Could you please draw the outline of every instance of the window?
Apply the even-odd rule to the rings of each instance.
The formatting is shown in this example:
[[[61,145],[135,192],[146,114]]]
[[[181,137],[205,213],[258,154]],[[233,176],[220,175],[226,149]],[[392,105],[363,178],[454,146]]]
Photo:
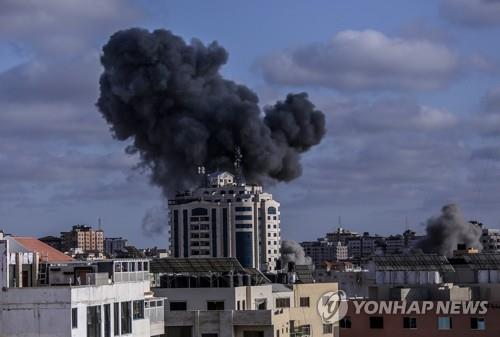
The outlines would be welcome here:
[[[323,324],[323,334],[332,334],[333,332],[333,324]]]
[[[269,207],[268,210],[268,214],[277,214],[277,209],[274,207]]]
[[[251,224],[237,224],[234,226],[238,229],[250,229],[254,226]]]
[[[252,211],[252,207],[235,207],[235,211],[238,212]]]
[[[309,307],[310,305],[310,298],[308,297],[300,297],[300,307]]]
[[[91,306],[87,307],[87,337],[101,337],[101,306],[99,305],[97,306]]]
[[[72,327],[73,329],[78,328],[78,309],[76,308],[72,308]]]
[[[132,329],[131,308],[131,302],[129,301],[127,302],[121,302],[121,334],[128,334],[132,333]]]
[[[384,324],[383,317],[377,316],[372,316],[374,317],[369,317],[369,324],[371,329],[382,329],[384,328]]]
[[[277,330],[276,331],[276,337],[280,337],[280,333],[279,329]]]
[[[197,216],[208,215],[208,210],[205,208],[196,208],[192,210],[191,215],[193,216]]]
[[[277,298],[276,301],[276,307],[279,308],[286,308],[290,307],[290,298]]]
[[[451,317],[445,316],[441,317],[438,317],[438,329],[441,330],[448,330],[452,329],[452,322]]]
[[[144,319],[144,300],[136,300],[134,301],[133,302],[133,319],[136,320],[140,319]]]
[[[203,333],[202,332],[201,337],[218,337],[218,334],[216,333]]]
[[[298,327],[299,333],[302,335],[310,335],[310,325],[303,325]]]
[[[183,301],[178,301],[180,302],[170,302],[170,311],[186,311],[187,309],[187,302]]]
[[[264,331],[256,331],[250,330],[252,331],[243,331],[243,337],[264,337]]]
[[[476,330],[484,330],[486,329],[486,325],[485,318],[479,317],[481,318],[472,317],[471,320],[471,329]]]
[[[224,310],[224,301],[207,301],[207,310]]]
[[[110,313],[111,308],[110,304],[105,304],[104,307],[104,337],[111,337],[111,311]]]
[[[416,329],[417,327],[416,318],[414,317],[403,317],[403,328],[408,329]]]
[[[237,310],[240,310],[241,308],[241,302],[239,301],[237,301]]]
[[[256,310],[267,310],[267,299],[265,298],[256,298],[255,300],[255,304]]]
[[[244,299],[242,302],[242,310],[246,310],[246,302]]]
[[[252,220],[252,215],[235,215],[235,220]]]
[[[351,317],[347,316],[340,320],[339,324],[340,328],[346,328],[350,329],[352,325]]]
[[[113,315],[114,319],[114,335],[117,336],[119,335],[119,303],[114,303],[114,311]]]

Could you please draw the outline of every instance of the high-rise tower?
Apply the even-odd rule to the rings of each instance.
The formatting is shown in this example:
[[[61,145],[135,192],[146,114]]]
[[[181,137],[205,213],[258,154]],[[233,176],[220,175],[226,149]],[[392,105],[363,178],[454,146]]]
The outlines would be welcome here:
[[[169,200],[169,210],[170,216],[169,223],[171,231],[170,241],[172,254],[176,257],[236,257],[244,267],[253,267],[265,271],[275,271],[280,249],[280,220],[279,203],[273,199],[271,194],[264,192],[261,186],[245,184],[238,170],[239,160],[237,157],[236,176],[228,172],[217,172],[205,175],[203,169],[199,172],[204,175],[202,186],[192,191],[178,194],[174,198]]]

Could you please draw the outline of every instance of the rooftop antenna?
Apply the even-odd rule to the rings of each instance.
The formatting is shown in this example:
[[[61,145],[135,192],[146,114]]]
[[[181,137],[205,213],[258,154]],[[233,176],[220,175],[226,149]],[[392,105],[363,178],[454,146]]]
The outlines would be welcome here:
[[[198,175],[200,175],[201,179],[201,186],[203,187],[207,187],[207,183],[206,174],[205,166],[201,165],[197,167],[198,171]]]
[[[98,230],[102,230],[102,224],[100,216],[98,219]]]
[[[236,182],[239,184],[243,183],[243,179],[242,168],[241,170],[243,156],[242,155],[240,147],[236,147],[235,150],[235,157],[234,166],[236,177]]]
[[[408,216],[405,216],[405,232],[409,230],[408,220]]]

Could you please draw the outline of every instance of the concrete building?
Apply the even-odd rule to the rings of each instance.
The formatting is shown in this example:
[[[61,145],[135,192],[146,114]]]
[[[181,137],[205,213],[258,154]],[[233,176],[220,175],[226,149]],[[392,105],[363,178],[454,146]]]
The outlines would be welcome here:
[[[369,295],[362,299],[350,299],[347,314],[340,322],[340,336],[352,337],[356,336],[464,336],[500,336],[500,327],[497,323],[500,312],[500,279],[495,277],[500,269],[500,254],[473,254],[460,256],[449,260],[442,256],[427,254],[422,255],[382,256],[374,257],[370,267],[376,276],[376,283],[369,287]],[[365,310],[356,311],[356,307],[360,307],[364,303],[369,303]],[[435,310],[422,311],[423,305],[433,307]],[[473,306],[485,310],[472,310]],[[405,310],[393,310],[396,306]],[[442,307],[442,313],[435,308]],[[408,308],[418,308],[412,311]]]
[[[0,298],[0,337],[85,337],[136,336],[147,337],[164,335],[163,299],[154,297],[150,290],[149,267],[149,260],[110,260],[90,262],[76,261],[34,238],[6,236],[0,238],[0,287],[2,291]]]
[[[109,238],[105,238],[104,241],[104,253],[108,255],[109,256],[114,256],[119,252],[124,250],[127,245],[127,240],[122,238],[123,237],[111,237]]]
[[[269,283],[268,279],[255,269],[243,268],[236,259],[200,258],[177,259],[167,258],[152,260],[151,269],[157,284],[153,289],[156,296],[167,298],[165,305],[165,328],[167,336],[176,337],[281,337],[306,336],[338,336],[338,327],[331,324],[324,325],[317,308],[318,301],[323,301],[323,294],[337,290],[336,283],[286,285]]]
[[[244,267],[254,267],[264,271],[274,271],[280,254],[281,239],[280,226],[280,204],[274,200],[271,194],[264,192],[261,186],[247,185],[239,178],[228,172],[217,172],[212,174],[204,175],[202,186],[194,190],[179,194],[174,198],[169,200],[170,217],[169,221],[170,229],[170,250],[174,257],[236,257]]]
[[[89,252],[104,252],[104,232],[101,230],[93,230],[92,227],[83,225],[74,225],[71,231],[65,232],[61,232],[62,246],[63,251],[66,252],[72,250],[79,249],[83,250],[84,253]]]
[[[482,228],[481,243],[483,247],[483,251],[486,252],[500,252],[500,230],[498,229],[494,229]]]
[[[307,256],[311,257],[314,265],[318,266],[322,265],[326,261],[340,261],[348,259],[348,247],[344,245],[339,241],[335,242],[332,242],[325,240],[318,239],[317,241],[308,241],[300,243],[303,248],[306,255]]]

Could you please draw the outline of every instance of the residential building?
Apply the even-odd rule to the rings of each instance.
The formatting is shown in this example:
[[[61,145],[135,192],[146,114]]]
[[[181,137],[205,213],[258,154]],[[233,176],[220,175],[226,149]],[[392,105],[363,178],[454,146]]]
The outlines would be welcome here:
[[[174,337],[208,337],[212,336],[231,337],[283,337],[306,336],[338,336],[338,325],[324,324],[317,308],[318,301],[324,301],[324,295],[337,290],[337,283],[326,283],[292,284],[288,285],[272,283],[256,269],[243,268],[235,258],[164,258],[151,261],[151,270],[157,283],[153,290],[156,296],[165,298],[165,330],[167,335]]]
[[[314,265],[319,266],[326,261],[337,261],[346,260],[348,257],[348,247],[342,244],[340,241],[332,242],[325,240],[318,239],[317,241],[302,242],[300,245],[302,246],[306,255],[307,256],[311,257]]]
[[[240,178],[228,172],[216,172],[211,174],[203,175],[203,184],[197,189],[178,194],[169,200],[170,220],[170,250],[174,257],[236,257],[244,267],[253,267],[265,271],[275,271],[277,261],[280,256],[281,239],[279,203],[273,199],[272,195],[264,191],[261,186],[253,185],[248,185]]]
[[[127,245],[127,240],[122,238],[123,237],[110,237],[104,239],[104,253],[108,255],[109,256],[114,256],[119,252],[123,251]]]
[[[500,252],[500,230],[498,229],[494,229],[482,228],[481,242],[483,249],[484,252]]]
[[[122,336],[141,337],[160,336],[164,334],[163,298],[155,298],[150,290],[149,261],[145,259],[127,260],[77,261],[34,238],[26,237],[2,236],[0,240],[0,287],[2,291],[0,298],[0,337],[38,337],[42,336],[59,337],[99,337]]]
[[[84,225],[74,225],[71,231],[65,232],[61,232],[62,246],[63,251],[69,251],[72,249],[80,249],[84,252],[104,252],[104,234],[103,230],[93,230],[92,227]]]

